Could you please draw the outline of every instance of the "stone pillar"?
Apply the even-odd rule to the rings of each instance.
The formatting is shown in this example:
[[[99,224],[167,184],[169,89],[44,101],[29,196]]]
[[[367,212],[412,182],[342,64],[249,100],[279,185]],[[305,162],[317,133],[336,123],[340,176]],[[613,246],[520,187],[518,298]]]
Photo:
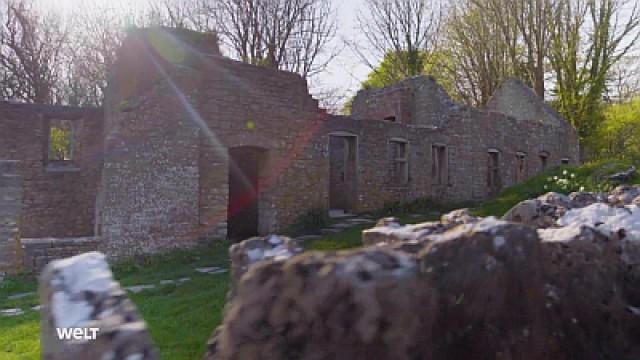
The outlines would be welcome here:
[[[19,161],[0,160],[0,272],[15,272],[21,265],[19,258],[19,239],[18,222],[21,214],[22,204],[22,178],[19,173]]]
[[[48,264],[40,279],[40,294],[42,307],[41,332],[42,359],[49,360],[73,359],[78,360],[119,359],[154,360],[158,358],[158,354],[153,345],[145,323],[133,304],[128,298],[125,292],[115,280],[103,254],[96,252],[91,252],[62,260],[56,260]],[[60,339],[64,333],[78,335],[74,338]]]

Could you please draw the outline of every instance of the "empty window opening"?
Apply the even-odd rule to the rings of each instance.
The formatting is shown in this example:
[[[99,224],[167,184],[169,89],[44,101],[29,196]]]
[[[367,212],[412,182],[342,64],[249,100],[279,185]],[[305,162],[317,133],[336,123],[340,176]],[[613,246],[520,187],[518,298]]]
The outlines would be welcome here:
[[[397,184],[407,184],[409,179],[408,176],[408,162],[407,141],[398,139],[394,139],[390,141],[390,149],[392,164],[392,170],[391,168],[393,182]]]
[[[516,159],[515,180],[516,182],[520,182],[526,179],[527,173],[527,166],[526,162],[527,154],[523,152],[517,152],[516,155]]]
[[[561,164],[564,165],[569,165],[570,163],[570,159],[568,158],[562,158],[561,160]]]
[[[448,173],[447,165],[446,150],[446,146],[437,144],[433,144],[431,153],[432,167],[432,183],[438,185],[446,183],[448,180],[447,172]]]
[[[496,196],[501,189],[501,185],[500,162],[500,154],[498,150],[492,149],[488,151],[487,182],[488,192],[489,196]]]
[[[48,156],[48,160],[52,162],[69,162],[73,160],[74,154],[74,123],[69,120],[53,119],[49,121]]]
[[[385,121],[396,122],[396,116],[388,116],[384,118]]]
[[[548,165],[548,163],[549,153],[545,152],[541,152],[539,155],[540,161],[540,169],[541,171],[545,171],[547,169]]]

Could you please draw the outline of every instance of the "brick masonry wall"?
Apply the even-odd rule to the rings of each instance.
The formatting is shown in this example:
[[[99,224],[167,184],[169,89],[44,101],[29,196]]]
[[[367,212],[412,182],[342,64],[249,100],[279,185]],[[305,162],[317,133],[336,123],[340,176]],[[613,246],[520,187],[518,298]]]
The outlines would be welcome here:
[[[23,256],[23,265],[25,269],[38,273],[41,272],[48,263],[54,260],[61,259],[78,255],[82,253],[94,251],[98,248],[99,240],[94,237],[79,237],[75,238],[48,238],[30,239],[26,238],[21,240],[21,244]]]
[[[17,270],[19,266],[19,232],[18,225],[22,208],[22,178],[19,173],[20,162],[16,161],[0,160],[0,272],[13,272]]]
[[[0,159],[20,160],[23,180],[23,207],[20,222],[20,230],[23,238],[87,236],[94,234],[95,202],[99,176],[102,165],[102,112],[97,110],[0,102]],[[74,121],[76,130],[73,166],[63,168],[53,167],[48,164],[48,119],[64,119]]]

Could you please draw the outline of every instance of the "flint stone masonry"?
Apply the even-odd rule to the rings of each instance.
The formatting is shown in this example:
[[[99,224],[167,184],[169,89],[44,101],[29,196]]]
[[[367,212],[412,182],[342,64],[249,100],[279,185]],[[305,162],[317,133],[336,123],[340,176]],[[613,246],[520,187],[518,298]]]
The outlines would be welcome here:
[[[20,162],[16,161],[12,161],[0,160],[0,273],[5,272],[15,272],[20,267],[19,260],[19,223],[21,215],[22,205],[22,178],[19,171]]]
[[[92,252],[73,257],[52,262],[48,265],[40,278],[40,294],[42,306],[41,329],[42,359],[49,360],[60,360],[131,359],[144,360],[159,359],[158,354],[153,345],[144,321],[139,315],[134,305],[127,297],[126,293],[113,278],[104,254]],[[97,328],[97,338],[93,340],[59,340],[56,328]]]
[[[550,193],[515,207],[510,216],[524,224],[488,218],[471,218],[467,211],[457,211],[442,217],[450,221],[400,226],[394,218],[383,219],[371,230],[380,237],[374,246],[335,253],[304,253],[282,261],[268,260],[255,263],[242,275],[222,324],[210,338],[206,360],[252,359],[361,359],[375,354],[375,359],[436,359],[517,358],[526,360],[591,358],[599,353],[619,360],[640,358],[640,326],[638,320],[640,313],[640,239],[635,234],[635,227],[640,221],[636,209],[600,203],[584,207],[559,194]],[[556,223],[530,221],[535,213],[546,205],[576,207],[564,214],[542,211],[543,216],[556,217]],[[435,232],[416,230],[439,228],[448,229]],[[610,207],[609,211],[597,211],[595,207]]]
[[[243,275],[247,272],[250,267],[259,262],[267,260],[278,261],[282,261],[302,252],[303,250],[296,240],[283,236],[272,235],[264,237],[255,237],[241,242],[230,247],[229,253],[232,263],[232,278],[233,280],[232,293]]]
[[[54,260],[67,258],[87,252],[95,251],[98,247],[99,243],[98,239],[94,237],[82,237],[80,238],[53,238],[31,239],[22,239],[21,243],[23,255],[23,264],[25,269],[40,273],[48,263]]]
[[[405,203],[429,197],[441,201],[483,200],[504,188],[568,159],[571,164],[579,163],[579,146],[575,130],[521,82],[509,80],[497,91],[488,108],[478,109],[455,103],[432,77],[413,77],[386,89],[361,91],[355,96],[352,116],[329,116],[309,93],[307,82],[297,74],[246,64],[222,57],[214,37],[181,30],[154,28],[130,32],[119,51],[108,86],[103,110],[0,102],[0,159],[22,161],[23,195],[19,231],[24,238],[53,238],[96,237],[97,247],[112,259],[193,246],[207,238],[264,236],[280,232],[311,212],[353,213],[377,210],[391,203]],[[48,123],[52,120],[70,120],[74,125],[73,162],[61,167],[48,161]],[[29,266],[39,267],[45,261],[26,259]],[[337,194],[346,194],[349,201],[339,201]]]

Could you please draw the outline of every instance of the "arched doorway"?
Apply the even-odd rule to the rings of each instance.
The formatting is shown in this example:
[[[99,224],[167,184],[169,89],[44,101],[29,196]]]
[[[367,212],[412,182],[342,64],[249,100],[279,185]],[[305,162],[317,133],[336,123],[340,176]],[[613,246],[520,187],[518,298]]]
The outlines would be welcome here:
[[[229,165],[228,180],[229,188],[227,212],[227,230],[228,238],[232,240],[242,240],[259,234],[260,204],[260,175],[264,168],[264,164],[267,154],[267,150],[262,148],[249,146],[242,146],[229,149]]]

